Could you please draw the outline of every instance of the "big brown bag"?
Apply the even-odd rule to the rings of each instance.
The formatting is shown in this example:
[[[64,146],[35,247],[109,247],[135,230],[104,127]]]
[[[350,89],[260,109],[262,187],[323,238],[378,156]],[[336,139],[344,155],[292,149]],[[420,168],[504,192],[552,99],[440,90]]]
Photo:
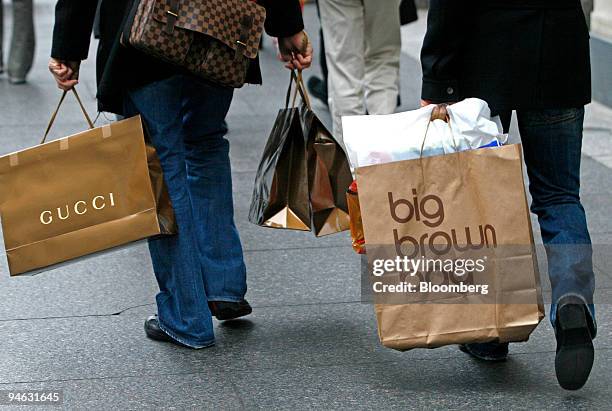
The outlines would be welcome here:
[[[495,148],[485,148],[444,155],[363,167],[356,170],[360,204],[367,247],[369,263],[384,253],[397,255],[397,239],[411,238],[421,239],[441,238],[454,231],[465,238],[464,227],[475,228],[470,242],[479,243],[477,227],[485,227],[486,247],[481,247],[491,256],[486,274],[488,283],[494,286],[493,294],[487,297],[468,293],[451,296],[445,295],[443,302],[440,295],[424,293],[409,303],[380,303],[375,305],[379,337],[384,346],[400,350],[438,347],[443,345],[494,341],[501,342],[525,341],[544,316],[540,286],[522,170],[521,146],[516,144]],[[436,196],[443,207],[442,215],[432,207],[433,201],[423,202],[426,196]],[[391,197],[395,202],[402,198],[402,214],[391,215]],[[422,214],[416,219],[414,213],[408,220],[409,203],[415,204]],[[435,213],[436,217],[428,220],[427,216]],[[446,243],[435,241],[436,245]]]
[[[49,142],[44,142],[65,97],[64,93],[50,122],[41,145],[0,157],[0,206],[5,246],[11,275],[18,275],[156,235],[176,233],[174,214],[163,180],[162,170],[154,149],[146,144],[140,116],[94,128],[74,88],[73,91],[91,129],[74,135]]]

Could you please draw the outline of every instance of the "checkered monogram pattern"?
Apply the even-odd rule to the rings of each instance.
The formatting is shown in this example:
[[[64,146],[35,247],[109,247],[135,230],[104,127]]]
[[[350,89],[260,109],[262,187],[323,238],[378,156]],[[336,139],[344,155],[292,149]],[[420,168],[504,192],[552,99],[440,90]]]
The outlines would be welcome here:
[[[173,11],[170,0],[141,0],[133,7],[137,7],[130,29],[129,41],[132,46],[148,54],[153,55],[163,60],[183,67],[192,73],[222,85],[237,88],[244,84],[249,64],[257,55],[265,19],[265,9],[250,0],[179,0],[176,21],[172,30],[167,30],[169,11]]]

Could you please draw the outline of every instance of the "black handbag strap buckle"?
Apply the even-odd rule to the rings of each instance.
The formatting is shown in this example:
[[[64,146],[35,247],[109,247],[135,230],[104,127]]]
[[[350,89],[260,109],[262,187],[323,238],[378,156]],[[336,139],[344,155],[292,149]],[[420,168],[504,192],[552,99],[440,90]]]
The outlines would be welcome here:
[[[166,11],[167,17],[166,25],[165,30],[167,34],[173,34],[175,25],[178,19],[178,14],[179,0],[170,0],[170,9]]]
[[[252,27],[253,23],[253,18],[248,15],[243,15],[240,21],[240,25],[238,31],[238,40],[236,40],[236,46],[235,59],[238,60],[241,55],[243,55],[247,47],[248,35]]]

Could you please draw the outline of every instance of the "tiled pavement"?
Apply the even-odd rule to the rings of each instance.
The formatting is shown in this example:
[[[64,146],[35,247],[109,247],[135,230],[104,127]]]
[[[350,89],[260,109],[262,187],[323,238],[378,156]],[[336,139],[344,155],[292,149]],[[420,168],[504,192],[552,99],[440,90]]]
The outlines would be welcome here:
[[[596,341],[596,364],[586,388],[576,393],[563,392],[555,382],[553,363],[555,346],[551,326],[544,320],[527,343],[513,345],[509,362],[495,365],[476,363],[453,347],[400,353],[381,347],[377,339],[372,307],[359,303],[359,259],[353,254],[346,234],[316,240],[311,234],[268,230],[249,225],[246,218],[258,158],[283,97],[288,76],[274,58],[270,40],[261,55],[265,86],[248,87],[237,92],[228,118],[234,174],[236,217],[244,244],[249,275],[249,299],[255,307],[250,319],[226,324],[216,323],[217,345],[210,349],[193,351],[146,340],[142,330],[143,319],[153,311],[156,287],[145,245],[140,244],[32,277],[9,278],[4,263],[0,271],[0,389],[63,389],[66,409],[380,409],[609,409],[612,398],[611,315],[609,305],[598,305],[600,333]],[[52,0],[37,1],[38,44],[36,65],[27,86],[12,86],[0,78],[0,155],[36,144],[59,95],[46,69],[52,23]],[[583,164],[583,197],[597,251],[595,262],[600,288],[607,289],[612,282],[612,171],[609,160],[612,115],[601,106],[589,107]],[[402,59],[402,94],[405,110],[417,106],[420,72],[416,57],[423,26],[405,28],[405,52]],[[77,105],[70,101],[60,115],[53,134],[56,138],[84,128]],[[81,92],[90,111],[94,113],[94,67],[91,59],[83,66]],[[316,38],[316,13],[310,5],[306,11],[310,33]],[[329,118],[320,105],[322,118]]]

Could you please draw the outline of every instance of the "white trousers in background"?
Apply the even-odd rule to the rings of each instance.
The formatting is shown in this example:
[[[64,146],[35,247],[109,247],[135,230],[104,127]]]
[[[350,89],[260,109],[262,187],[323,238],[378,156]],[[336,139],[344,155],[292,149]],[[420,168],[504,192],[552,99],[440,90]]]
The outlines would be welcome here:
[[[323,31],[328,69],[328,85],[329,105],[333,120],[333,132],[338,139],[342,139],[341,115],[386,114],[393,113],[396,107],[399,90],[399,73],[401,46],[399,7],[400,0],[319,0],[320,14]]]

